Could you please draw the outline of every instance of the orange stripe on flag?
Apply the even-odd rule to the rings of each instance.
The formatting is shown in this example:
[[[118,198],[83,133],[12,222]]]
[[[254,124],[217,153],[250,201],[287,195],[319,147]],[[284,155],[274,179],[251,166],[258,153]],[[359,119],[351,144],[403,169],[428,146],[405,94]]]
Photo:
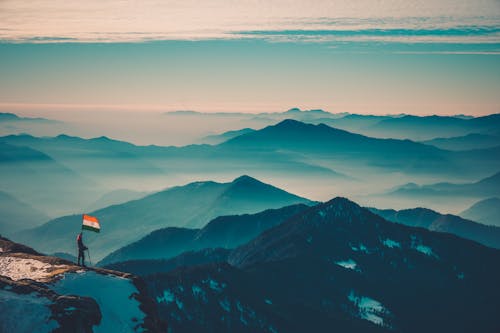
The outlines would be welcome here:
[[[86,220],[94,222],[99,223],[99,222],[97,218],[89,215],[83,214],[83,219]]]

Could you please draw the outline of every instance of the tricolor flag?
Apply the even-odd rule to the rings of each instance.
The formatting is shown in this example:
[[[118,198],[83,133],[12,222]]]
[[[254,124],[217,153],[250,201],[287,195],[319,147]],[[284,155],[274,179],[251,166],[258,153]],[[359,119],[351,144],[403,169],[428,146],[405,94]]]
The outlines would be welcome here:
[[[89,215],[83,214],[83,220],[82,229],[84,229],[96,232],[100,232],[100,226],[99,222],[97,218]]]

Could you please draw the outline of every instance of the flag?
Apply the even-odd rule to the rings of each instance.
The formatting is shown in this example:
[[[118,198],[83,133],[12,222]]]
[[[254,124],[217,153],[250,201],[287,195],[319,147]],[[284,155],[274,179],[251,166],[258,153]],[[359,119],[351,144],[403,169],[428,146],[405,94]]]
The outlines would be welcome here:
[[[100,226],[99,222],[97,218],[89,215],[84,214],[83,216],[83,220],[82,229],[84,229],[96,232],[100,232]]]

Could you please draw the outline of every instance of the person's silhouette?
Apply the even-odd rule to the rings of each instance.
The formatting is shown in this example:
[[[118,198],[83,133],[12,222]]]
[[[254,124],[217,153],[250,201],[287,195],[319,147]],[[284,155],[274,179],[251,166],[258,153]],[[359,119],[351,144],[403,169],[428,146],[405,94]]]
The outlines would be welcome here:
[[[84,251],[88,249],[83,243],[83,234],[84,233],[80,232],[77,237],[78,255],[78,265],[80,265],[80,258],[81,260],[81,266],[86,267],[85,264],[85,258]]]

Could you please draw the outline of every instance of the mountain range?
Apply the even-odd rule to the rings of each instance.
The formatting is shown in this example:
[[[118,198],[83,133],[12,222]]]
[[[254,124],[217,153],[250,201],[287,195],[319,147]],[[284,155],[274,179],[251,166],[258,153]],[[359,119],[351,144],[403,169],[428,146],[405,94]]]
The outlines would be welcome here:
[[[375,167],[408,171],[423,171],[431,169],[436,170],[438,165],[449,167],[450,163],[445,152],[433,147],[410,141],[372,138],[338,129],[322,124],[316,125],[308,124],[288,119],[271,126],[233,138],[219,145],[222,148],[248,152],[248,153],[261,150],[276,151],[286,151],[299,153],[308,156],[312,159],[316,157],[327,157],[331,159],[348,160],[354,165],[363,162]]]
[[[152,194],[140,199],[117,205],[113,205],[90,213],[90,215],[98,216],[101,222],[101,234],[85,234],[85,242],[92,250],[92,259],[100,260],[110,253],[130,243],[138,240],[155,230],[171,226],[196,228],[201,227],[217,216],[233,214],[255,213],[270,208],[277,208],[299,203],[306,203],[310,201],[254,179],[248,176],[242,176],[229,183],[203,182],[197,182],[172,188]],[[81,215],[69,215],[52,220],[36,228],[20,232],[14,235],[14,239],[30,245],[39,251],[47,253],[64,252],[72,254],[76,251],[74,238],[81,228]]]
[[[461,136],[473,133],[482,134],[498,134],[498,129],[500,125],[500,114],[491,114],[491,115],[466,119],[458,117],[448,116],[423,116],[405,115],[401,117],[393,117],[382,120],[364,129],[364,134],[394,138],[406,138],[419,141],[443,137]]]
[[[450,214],[441,214],[432,210],[424,208],[419,208],[399,210],[388,209],[382,210],[370,208],[371,211],[391,222],[403,224],[408,226],[425,228],[432,231],[451,233],[463,238],[470,239],[490,247],[500,249],[500,227],[496,226],[489,226],[469,220],[464,219],[458,216]]]
[[[500,251],[449,234],[433,232],[389,222],[352,202],[343,198],[337,198],[325,203],[317,205],[264,232],[253,240],[231,251],[226,262],[179,268],[169,272],[144,276],[152,297],[156,299],[160,316],[169,322],[172,332],[302,332],[306,331],[329,332],[333,329],[345,332],[415,332],[471,331],[494,332],[500,324],[496,311],[500,297],[500,290],[497,286],[500,276],[500,269],[492,263],[500,261]]]
[[[390,193],[394,195],[415,196],[460,196],[479,197],[500,196],[500,172],[498,172],[493,175],[472,183],[464,183],[460,184],[444,182],[427,185],[419,185],[411,183],[401,186]]]
[[[33,227],[35,223],[41,224],[49,220],[49,217],[27,204],[7,193],[0,191],[0,234],[9,236],[18,231]]]
[[[280,223],[309,207],[304,204],[297,204],[277,209],[270,209],[259,213],[228,216],[219,216],[200,229],[192,229],[172,227],[156,230],[138,241],[130,244],[113,252],[100,261],[98,265],[107,266],[111,263],[141,259],[167,259],[178,255],[184,252],[198,250],[206,248],[234,248],[248,241],[264,231]]]
[[[40,117],[35,118],[29,117],[21,117],[13,113],[6,113],[0,112],[0,123],[9,122],[32,122],[53,123],[58,123],[58,121],[44,118],[38,118]]]
[[[79,202],[84,202],[98,191],[99,185],[75,172],[46,154],[31,147],[14,145],[0,142],[0,171],[1,177],[0,190],[20,199],[31,206],[49,216],[57,216],[68,212],[68,207],[75,207]],[[33,226],[44,222],[39,220],[33,221],[26,220],[24,224]]]
[[[241,135],[255,131],[254,129],[248,128],[242,128],[244,129],[228,131],[224,132],[225,133],[211,135],[203,137],[200,141],[200,143],[211,144],[211,145],[218,144],[222,143],[228,140]]]
[[[500,227],[500,198],[494,197],[479,201],[464,211],[459,214],[461,216],[465,218],[473,220],[488,225]]]
[[[459,151],[464,150],[468,150],[486,148],[491,148],[496,147],[500,145],[500,136],[494,135],[472,133],[466,135],[457,137],[441,138],[436,138],[431,140],[423,141],[421,143],[429,144],[441,149]]]

